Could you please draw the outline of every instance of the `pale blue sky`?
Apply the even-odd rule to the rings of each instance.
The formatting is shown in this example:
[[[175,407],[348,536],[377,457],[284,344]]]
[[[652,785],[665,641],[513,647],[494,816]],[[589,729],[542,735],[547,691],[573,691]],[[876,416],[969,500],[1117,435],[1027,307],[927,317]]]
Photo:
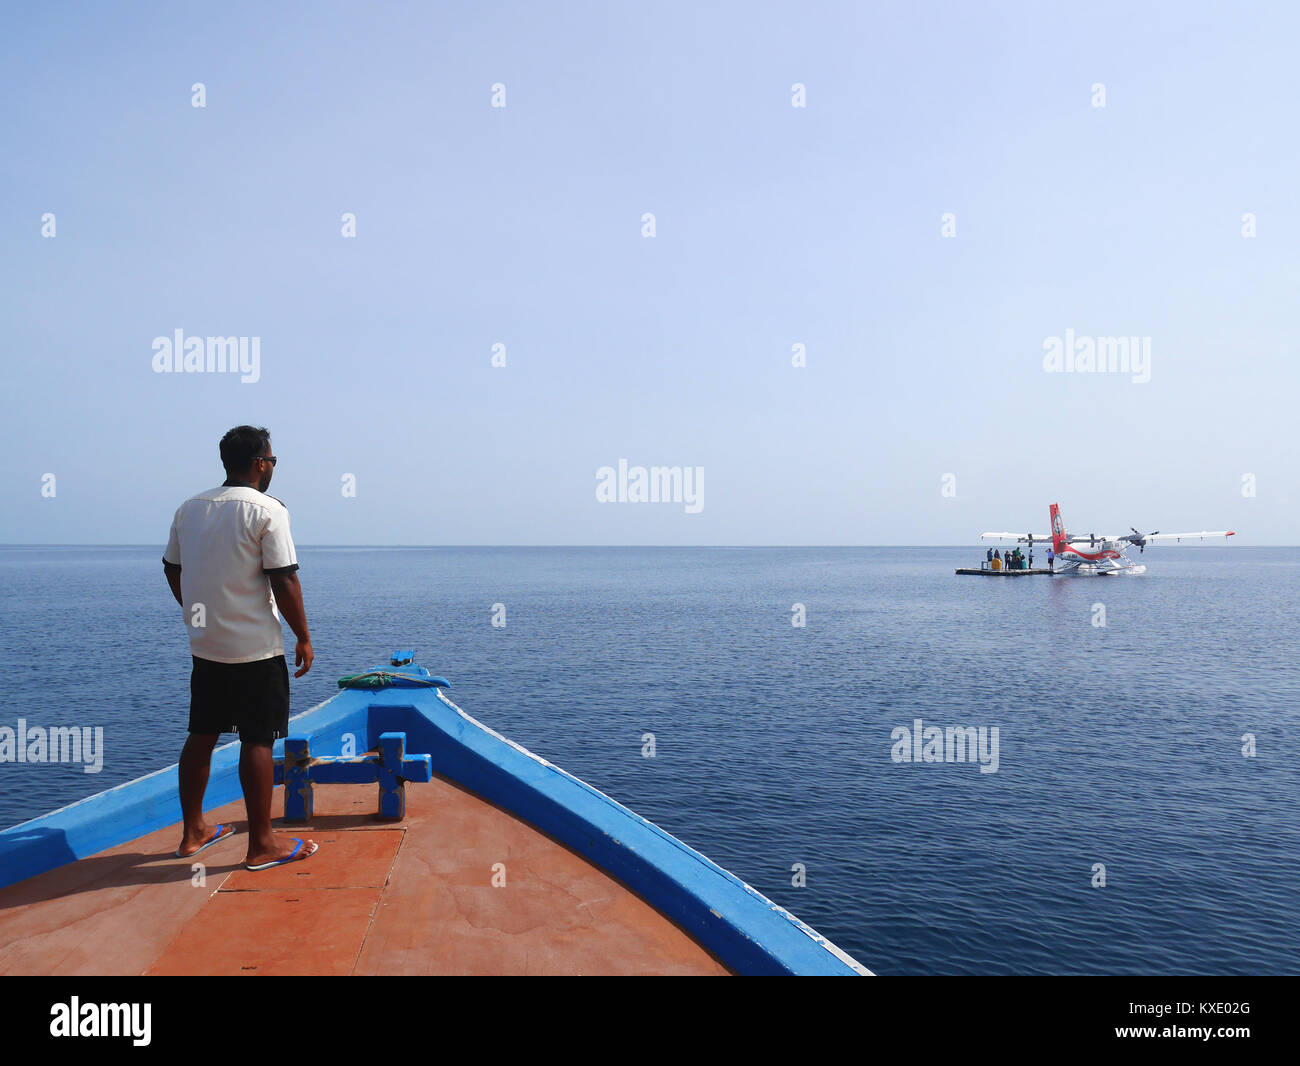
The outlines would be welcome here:
[[[238,422],[269,425],[279,463],[271,492],[287,502],[299,544],[968,544],[985,528],[1046,528],[1046,505],[1058,499],[1071,529],[1238,528],[1241,544],[1294,543],[1300,502],[1294,487],[1300,230],[1295,7],[1188,4],[310,4],[9,6],[0,17],[0,340],[3,395],[0,543],[163,543],[176,504],[221,480],[216,441]],[[185,333],[260,337],[261,380],[152,372],[153,338]],[[1151,380],[1043,373],[1043,340],[1065,334],[1151,337]],[[618,463],[704,467],[704,507],[597,503],[596,469]],[[357,238],[340,237],[342,213],[356,213]],[[791,107],[793,83],[807,85],[807,108]],[[493,83],[506,84],[507,107],[490,107]],[[940,236],[943,213],[956,213],[957,237]],[[191,107],[192,83],[206,84],[207,107]],[[807,367],[791,367],[792,344],[807,345]],[[43,213],[56,214],[57,237],[41,237]],[[1244,213],[1257,216],[1258,237],[1241,237]],[[489,365],[495,342],[506,344],[507,367]],[[656,214],[657,236],[641,236],[642,213]],[[341,495],[342,474],[356,474],[357,498]],[[42,474],[56,474],[57,496],[41,496]]]

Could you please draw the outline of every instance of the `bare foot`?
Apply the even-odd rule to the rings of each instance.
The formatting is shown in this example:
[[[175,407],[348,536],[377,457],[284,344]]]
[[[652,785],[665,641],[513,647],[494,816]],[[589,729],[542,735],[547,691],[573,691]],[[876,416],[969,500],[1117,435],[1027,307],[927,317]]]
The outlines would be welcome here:
[[[268,850],[251,848],[245,858],[245,866],[257,866],[288,859],[293,855],[293,861],[304,859],[315,853],[319,846],[315,841],[307,839],[276,837],[274,849]]]

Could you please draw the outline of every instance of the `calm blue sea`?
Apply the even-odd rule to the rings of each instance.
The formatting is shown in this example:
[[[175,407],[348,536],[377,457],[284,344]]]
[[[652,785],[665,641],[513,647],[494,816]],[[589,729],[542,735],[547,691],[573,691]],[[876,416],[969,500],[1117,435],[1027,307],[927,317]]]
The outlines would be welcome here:
[[[599,788],[731,870],[881,973],[1300,973],[1300,673],[1294,643],[1300,567],[1293,549],[1155,547],[1143,577],[991,580],[953,575],[983,555],[972,549],[300,549],[301,575],[317,656],[314,671],[293,683],[294,714],[336,693],[336,677],[385,661],[392,647],[416,647],[419,662],[453,681],[452,698],[469,713]],[[70,766],[0,764],[0,825],[7,826],[175,762],[186,731],[189,655],[180,614],[165,585],[158,548],[0,548],[0,653],[8,678],[0,697],[0,724],[104,725],[106,761],[98,776]],[[977,763],[895,763],[891,732],[920,718],[926,725],[999,727],[998,771],[982,774]],[[642,734],[654,733],[657,757],[642,757]],[[506,627],[491,626],[494,603],[505,604]],[[792,626],[793,605],[804,604],[806,626]],[[791,885],[795,863],[806,869],[806,886]],[[1092,887],[1097,863],[1105,866],[1106,887]],[[1244,734],[1253,734],[1256,756],[1243,757]]]

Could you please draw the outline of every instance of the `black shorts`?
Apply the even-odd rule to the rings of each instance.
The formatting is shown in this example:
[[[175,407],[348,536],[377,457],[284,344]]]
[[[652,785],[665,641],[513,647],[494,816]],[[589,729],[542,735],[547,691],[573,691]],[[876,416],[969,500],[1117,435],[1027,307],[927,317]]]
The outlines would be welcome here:
[[[287,736],[290,703],[289,680],[286,657],[282,654],[270,658],[244,663],[227,664],[192,656],[191,701],[188,729],[190,733],[205,734],[238,733],[242,742],[269,743],[278,738]]]

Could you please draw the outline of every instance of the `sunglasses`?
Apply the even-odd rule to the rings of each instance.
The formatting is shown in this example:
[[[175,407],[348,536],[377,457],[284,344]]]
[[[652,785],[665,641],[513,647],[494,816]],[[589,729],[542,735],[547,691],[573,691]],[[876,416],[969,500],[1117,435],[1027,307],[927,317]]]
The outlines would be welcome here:
[[[269,462],[272,466],[274,468],[277,462],[277,457],[273,456],[258,456],[257,459],[261,461]]]

